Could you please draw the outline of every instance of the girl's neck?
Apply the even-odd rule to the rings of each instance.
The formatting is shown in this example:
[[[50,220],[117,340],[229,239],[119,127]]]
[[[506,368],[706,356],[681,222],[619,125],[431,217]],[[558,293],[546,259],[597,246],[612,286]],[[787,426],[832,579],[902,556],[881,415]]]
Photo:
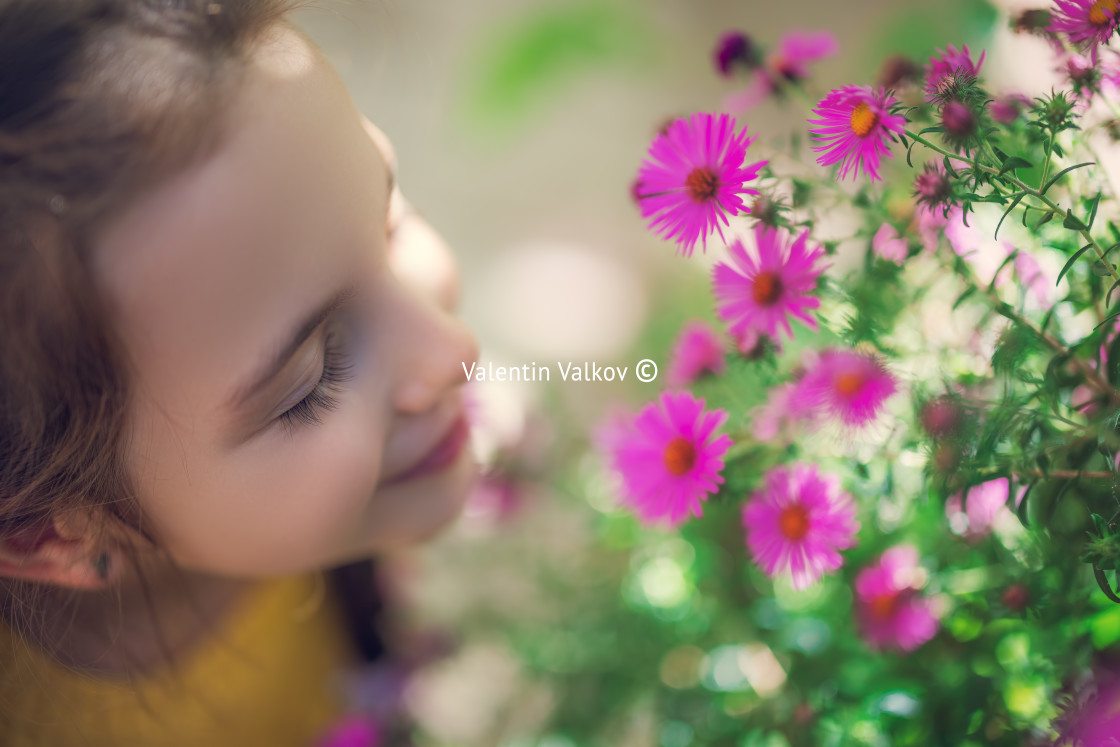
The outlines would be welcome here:
[[[120,679],[153,673],[196,648],[226,619],[237,602],[256,582],[165,568],[158,572],[146,572],[143,578],[127,573],[117,588],[103,592],[83,592],[75,594],[72,601],[63,602],[65,613],[52,615],[40,641],[43,647],[66,665],[105,679]]]

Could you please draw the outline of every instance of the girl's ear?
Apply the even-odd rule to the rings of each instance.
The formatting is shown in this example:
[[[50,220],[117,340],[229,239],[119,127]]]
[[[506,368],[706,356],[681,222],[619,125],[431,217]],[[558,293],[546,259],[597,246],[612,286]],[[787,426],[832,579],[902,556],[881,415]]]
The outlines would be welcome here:
[[[38,525],[0,536],[0,576],[82,590],[97,590],[109,587],[115,576],[117,553],[95,547],[88,533],[77,532],[63,520],[55,519],[44,525]]]

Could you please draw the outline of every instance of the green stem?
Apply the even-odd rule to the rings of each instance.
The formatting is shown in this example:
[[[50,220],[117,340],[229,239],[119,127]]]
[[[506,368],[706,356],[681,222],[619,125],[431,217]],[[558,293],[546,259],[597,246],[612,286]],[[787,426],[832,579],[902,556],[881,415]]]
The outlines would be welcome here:
[[[1087,384],[1108,397],[1111,403],[1120,403],[1120,393],[1109,384],[1088,362],[1077,357],[1061,341],[1045,332],[1017,312],[991,289],[980,284],[966,264],[962,271],[953,266],[948,268],[958,272],[964,281],[973,287],[986,299],[993,310],[1013,322],[1030,331],[1055,353],[1069,357],[1069,361],[1085,378]],[[1066,421],[1079,427],[1083,425]]]
[[[994,168],[945,150],[907,129],[906,135],[934,151],[968,164],[985,172],[998,177],[1006,182],[1015,186],[1037,199],[1057,215],[1065,215],[1061,207],[1038,189],[1026,184],[1017,178],[1009,174],[1000,175],[998,170]],[[1120,284],[1120,273],[1112,264],[1105,261],[1105,254],[1101,247],[1091,235],[1087,229],[1079,229],[1078,232],[1082,237],[1094,250],[1102,264],[1107,267],[1116,282]]]
[[[1116,474],[1111,472],[1101,471],[1056,470],[1051,470],[1047,473],[1043,473],[1043,471],[1038,469],[1025,469],[1027,470],[1016,471],[1016,474],[1038,477],[1063,478],[1083,478],[1102,479],[1115,478]]]
[[[1042,170],[1041,179],[1039,185],[1040,190],[1046,183],[1051,160],[1054,138],[1054,134],[1051,130],[1048,135],[1048,140],[1046,150],[1046,155]]]

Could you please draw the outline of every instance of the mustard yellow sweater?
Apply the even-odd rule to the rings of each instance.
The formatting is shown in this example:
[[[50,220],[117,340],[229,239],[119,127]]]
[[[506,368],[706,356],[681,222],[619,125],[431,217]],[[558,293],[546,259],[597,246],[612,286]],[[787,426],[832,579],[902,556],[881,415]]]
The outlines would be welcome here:
[[[307,575],[264,582],[239,602],[222,631],[184,658],[176,672],[160,672],[142,679],[135,687],[121,682],[94,679],[62,667],[14,635],[5,625],[0,628],[0,743],[6,747],[197,747],[264,747],[310,747],[344,708],[334,676],[354,658],[339,609],[330,597],[315,606],[315,580]]]

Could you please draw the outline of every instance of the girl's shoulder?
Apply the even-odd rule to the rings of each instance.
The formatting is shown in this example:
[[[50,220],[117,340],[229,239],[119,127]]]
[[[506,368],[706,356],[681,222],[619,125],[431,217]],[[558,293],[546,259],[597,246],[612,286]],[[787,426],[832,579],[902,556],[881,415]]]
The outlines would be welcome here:
[[[308,745],[344,707],[337,679],[356,657],[342,609],[321,574],[277,578],[261,582],[241,599],[216,633],[173,665],[133,681],[99,679],[57,663],[6,626],[0,626],[0,743],[17,747],[32,745],[206,744],[218,747],[228,744]]]

